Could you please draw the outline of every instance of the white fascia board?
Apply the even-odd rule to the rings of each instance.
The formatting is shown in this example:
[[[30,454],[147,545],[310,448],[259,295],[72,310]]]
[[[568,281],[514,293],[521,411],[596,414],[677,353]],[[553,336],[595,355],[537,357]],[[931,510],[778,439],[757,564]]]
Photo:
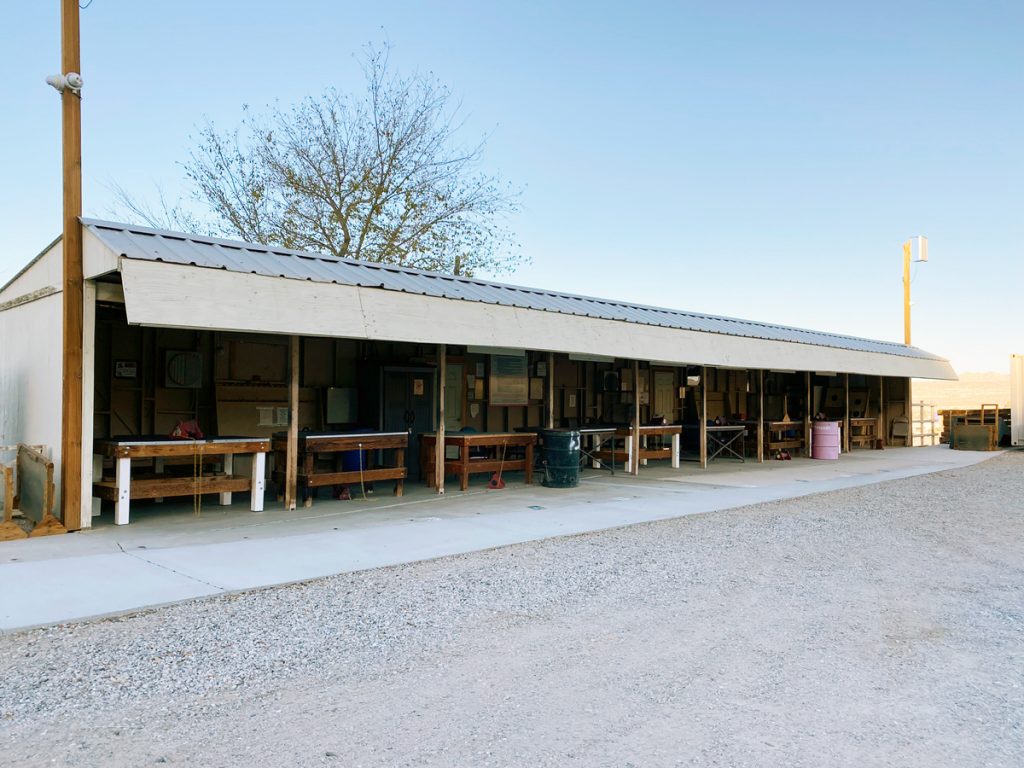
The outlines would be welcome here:
[[[526,349],[658,361],[673,365],[694,364],[753,369],[823,370],[885,376],[951,379],[956,377],[947,361],[933,360],[669,328],[371,288],[287,279],[123,258],[121,268],[129,323],[145,325],[409,342]]]

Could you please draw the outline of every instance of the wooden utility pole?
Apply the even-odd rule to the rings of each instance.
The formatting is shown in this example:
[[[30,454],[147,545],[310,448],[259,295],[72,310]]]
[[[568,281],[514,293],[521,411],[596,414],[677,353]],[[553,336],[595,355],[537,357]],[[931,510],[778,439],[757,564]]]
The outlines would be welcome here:
[[[903,245],[903,282],[904,304],[904,327],[905,345],[911,346],[911,278],[910,274],[911,254],[912,248],[911,241],[907,240]]]
[[[81,529],[82,469],[83,313],[83,255],[80,217],[82,212],[81,123],[81,100],[77,90],[65,85],[61,93],[62,112],[63,220],[63,377],[62,400],[61,483],[62,523],[69,530]],[[80,73],[79,0],[62,0],[61,74]]]

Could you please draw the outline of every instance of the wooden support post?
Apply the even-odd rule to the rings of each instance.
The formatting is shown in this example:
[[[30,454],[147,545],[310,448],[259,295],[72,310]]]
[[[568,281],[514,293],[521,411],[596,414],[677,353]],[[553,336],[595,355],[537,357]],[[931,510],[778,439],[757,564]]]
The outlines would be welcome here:
[[[763,463],[764,459],[764,369],[759,370],[759,404],[757,434],[757,457],[759,463]]]
[[[811,453],[811,427],[812,405],[811,371],[805,372],[806,392],[804,422],[804,444],[803,453],[805,457],[810,457]]]
[[[93,479],[101,480],[102,470],[102,460],[97,474],[92,454],[94,427],[95,389],[95,354],[96,300],[97,290],[95,281],[83,282],[83,356],[81,424],[82,424],[81,489],[80,524],[82,528],[92,527],[92,518],[100,515],[100,499],[93,496]]]
[[[434,466],[435,475],[434,482],[436,494],[441,495],[445,493],[444,483],[445,445],[445,404],[446,344],[438,344],[437,351],[440,384],[439,385],[439,404],[438,423],[436,431]]]
[[[633,421],[634,427],[631,437],[631,466],[630,471],[635,475],[639,475],[640,459],[640,390],[639,361],[634,359],[633,374],[633,390],[634,408]]]
[[[844,452],[850,452],[851,446],[850,431],[851,427],[850,422],[850,398],[849,375],[847,372],[844,376],[845,404],[843,434],[843,448]]]
[[[882,445],[889,445],[889,435],[885,425],[890,421],[886,418],[886,376],[879,376],[879,430],[877,434],[877,439],[882,440]]]
[[[554,399],[555,395],[554,380],[554,366],[555,356],[553,352],[549,352],[547,359],[546,403],[546,418],[545,420],[546,428],[550,429],[554,429]]]
[[[294,335],[290,337],[290,353],[289,420],[286,451],[285,485],[284,504],[286,510],[291,511],[295,510],[297,506],[298,437],[299,417],[299,382],[300,360],[300,341],[299,336]]]
[[[914,426],[912,404],[912,379],[908,376],[905,380],[905,403],[904,414],[908,421],[908,432],[905,444],[909,447],[914,446],[914,433],[913,428]],[[923,408],[921,417],[923,419]]]
[[[61,490],[62,520],[68,531],[81,529],[82,497],[82,417],[83,325],[83,251],[80,217],[82,212],[81,123],[81,99],[77,92],[66,86],[61,95],[62,110],[63,176],[63,357],[61,468]],[[61,74],[80,73],[79,0],[61,0],[62,36]]]
[[[700,465],[702,469],[706,469],[708,464],[707,445],[707,366],[702,366],[700,381],[700,387],[701,389],[699,435]]]

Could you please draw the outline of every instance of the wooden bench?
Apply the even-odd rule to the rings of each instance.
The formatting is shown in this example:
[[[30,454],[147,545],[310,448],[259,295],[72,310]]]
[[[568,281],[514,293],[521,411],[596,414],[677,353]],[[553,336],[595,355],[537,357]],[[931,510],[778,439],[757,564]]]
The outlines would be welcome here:
[[[466,491],[470,474],[489,473],[523,470],[527,484],[532,483],[534,452],[537,437],[536,433],[454,433],[445,435],[445,445],[458,447],[458,457],[444,462],[444,475],[457,475],[460,479],[460,489]],[[420,455],[422,472],[428,487],[434,487],[436,434],[422,434]],[[471,449],[482,449],[487,456],[471,456]],[[516,455],[521,449],[525,456]]]
[[[405,458],[409,434],[403,431],[386,433],[370,432],[355,433],[325,432],[305,432],[298,435],[298,464],[297,485],[304,490],[304,506],[312,506],[313,489],[326,486],[372,483],[376,481],[395,480],[394,495],[401,498],[404,491],[404,481],[408,474]],[[279,489],[283,487],[287,454],[287,435],[276,434],[273,439],[274,471],[272,476]],[[337,455],[356,451],[359,455],[358,464],[361,469],[337,470]],[[371,466],[372,454],[364,453],[378,450],[392,452],[391,462],[377,466]],[[318,459],[335,458],[335,466],[328,469],[318,465]]]

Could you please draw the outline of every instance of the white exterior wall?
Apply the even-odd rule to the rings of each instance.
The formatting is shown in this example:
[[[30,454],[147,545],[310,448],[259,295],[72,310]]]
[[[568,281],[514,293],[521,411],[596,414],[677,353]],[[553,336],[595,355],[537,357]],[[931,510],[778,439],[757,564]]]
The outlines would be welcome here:
[[[54,463],[55,513],[60,517],[62,425],[63,340],[62,249],[59,239],[0,290],[0,445],[33,444],[43,445]],[[82,500],[82,527],[90,527],[94,507],[92,497],[92,458],[94,393],[95,283],[87,280],[84,286],[83,423]],[[0,454],[0,461],[11,462],[15,454]]]
[[[45,445],[55,462],[55,482],[59,493],[62,385],[62,294],[58,292],[43,298],[0,311],[0,445],[13,445],[20,443]],[[0,461],[13,461],[13,454],[0,455]]]

